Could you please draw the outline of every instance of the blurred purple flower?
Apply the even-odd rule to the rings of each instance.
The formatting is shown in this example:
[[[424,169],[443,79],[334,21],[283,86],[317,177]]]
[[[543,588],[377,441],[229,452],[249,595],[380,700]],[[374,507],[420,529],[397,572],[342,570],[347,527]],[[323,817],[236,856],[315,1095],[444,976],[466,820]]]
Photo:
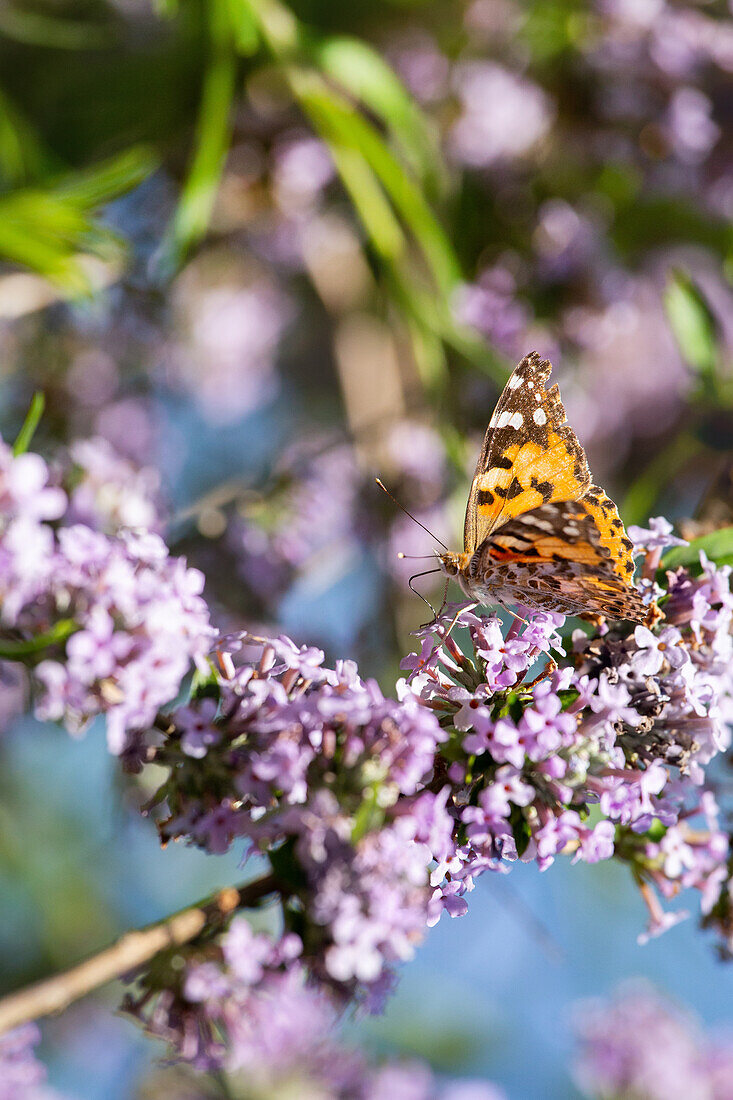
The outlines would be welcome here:
[[[190,393],[207,419],[216,424],[231,423],[272,400],[280,387],[275,363],[280,341],[292,319],[293,306],[278,287],[264,280],[245,287],[232,283],[210,286],[200,286],[189,271],[187,283],[180,290],[178,307],[189,338],[170,349],[167,360],[167,375],[171,382],[184,388]]]
[[[491,167],[523,157],[549,133],[555,109],[548,95],[531,81],[494,62],[484,61],[467,61],[456,65],[453,72],[453,82],[462,110],[449,135],[449,147],[455,159],[473,168]]]
[[[273,182],[275,199],[287,215],[309,209],[320,197],[324,189],[334,176],[334,164],[327,147],[323,142],[306,133],[288,135],[280,141],[273,153]]]
[[[479,331],[491,345],[513,356],[520,355],[527,338],[527,333],[532,317],[531,308],[517,297],[515,279],[507,268],[497,265],[483,271],[475,283],[462,285],[455,296],[454,311],[459,322]]]
[[[69,505],[65,520],[66,524],[81,523],[109,534],[116,534],[121,528],[143,528],[153,531],[159,531],[161,523],[157,501],[160,479],[158,471],[151,467],[138,468],[128,460],[119,456],[108,442],[100,437],[86,440],[78,440],[68,449],[73,472],[73,484],[69,494]]]
[[[0,1036],[0,1100],[63,1100],[61,1094],[46,1086],[46,1069],[37,1059],[33,1049],[40,1039],[40,1032],[36,1024],[27,1024]]]
[[[721,1073],[723,1066],[730,1068],[733,1055],[733,1041],[714,1041],[702,1033],[699,1023],[643,983],[623,985],[610,1002],[591,1001],[578,1006],[576,1028],[580,1043],[580,1055],[576,1067],[576,1079],[584,1094],[590,1097],[609,1096],[632,1096],[641,1100],[730,1100],[730,1078]]]

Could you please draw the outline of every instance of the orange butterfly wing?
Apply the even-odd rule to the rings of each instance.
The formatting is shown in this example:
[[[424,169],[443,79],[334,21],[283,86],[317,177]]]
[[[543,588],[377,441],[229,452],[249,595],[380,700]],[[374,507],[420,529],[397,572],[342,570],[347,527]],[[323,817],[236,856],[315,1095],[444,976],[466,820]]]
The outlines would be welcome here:
[[[551,372],[551,364],[533,351],[522,360],[509,378],[490,421],[471,485],[464,525],[464,552],[472,553],[492,531],[516,516],[546,504],[580,499],[591,486],[591,477],[585,454],[572,428],[567,424],[565,411],[556,385],[547,390],[545,384]]]

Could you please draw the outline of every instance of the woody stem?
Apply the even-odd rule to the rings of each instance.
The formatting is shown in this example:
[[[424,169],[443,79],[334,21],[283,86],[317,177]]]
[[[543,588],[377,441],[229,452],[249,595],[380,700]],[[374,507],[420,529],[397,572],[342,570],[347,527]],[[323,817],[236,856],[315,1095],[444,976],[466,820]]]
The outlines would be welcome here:
[[[224,925],[234,911],[251,905],[279,889],[275,875],[270,874],[240,887],[227,887],[194,906],[171,915],[151,926],[124,934],[117,942],[76,966],[11,994],[0,1000],[0,1035],[22,1024],[59,1011],[104,984],[133,972],[164,949],[189,943],[208,927],[218,924]]]

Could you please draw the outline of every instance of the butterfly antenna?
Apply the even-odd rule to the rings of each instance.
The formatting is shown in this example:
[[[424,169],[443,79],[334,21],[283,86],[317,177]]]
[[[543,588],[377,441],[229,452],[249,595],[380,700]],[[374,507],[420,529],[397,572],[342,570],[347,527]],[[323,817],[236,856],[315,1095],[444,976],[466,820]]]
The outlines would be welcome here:
[[[418,591],[413,586],[413,581],[418,578],[425,575],[430,575],[440,571],[440,569],[434,569],[415,574],[408,580],[408,586],[412,592],[425,602],[430,609],[434,617],[434,618],[438,618],[435,610],[431,603]]]
[[[376,482],[380,487],[406,515],[416,523],[448,552],[449,548],[422,523],[403,506],[385,486],[379,478],[375,478]]]

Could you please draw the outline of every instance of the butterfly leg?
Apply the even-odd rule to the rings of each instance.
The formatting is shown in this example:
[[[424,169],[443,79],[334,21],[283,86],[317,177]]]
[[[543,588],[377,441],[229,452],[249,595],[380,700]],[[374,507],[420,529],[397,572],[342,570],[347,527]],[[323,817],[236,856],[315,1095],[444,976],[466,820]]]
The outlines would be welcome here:
[[[473,602],[459,609],[456,613],[442,640],[444,645],[446,641],[447,641],[461,614],[465,611],[472,611],[478,606],[478,602]]]
[[[518,623],[522,623],[526,625],[530,625],[529,621],[525,618],[509,608],[502,602],[497,600],[497,605],[503,609],[510,618],[514,620],[510,625],[507,637],[516,633],[516,630]]]
[[[439,620],[447,601],[447,594],[450,578],[447,577],[444,589],[443,598],[437,613],[430,603],[421,596],[421,597],[425,603],[426,601],[433,612],[433,618],[426,623],[420,625],[418,629],[423,630],[438,623]]]
[[[450,577],[446,577],[442,601],[438,612],[435,619],[439,618],[442,613],[447,601],[447,596],[448,588],[450,581]]]
[[[529,690],[545,679],[552,675],[557,671],[558,667],[557,663],[553,658],[549,658],[547,664],[541,673],[528,684],[522,684],[523,690]]]

